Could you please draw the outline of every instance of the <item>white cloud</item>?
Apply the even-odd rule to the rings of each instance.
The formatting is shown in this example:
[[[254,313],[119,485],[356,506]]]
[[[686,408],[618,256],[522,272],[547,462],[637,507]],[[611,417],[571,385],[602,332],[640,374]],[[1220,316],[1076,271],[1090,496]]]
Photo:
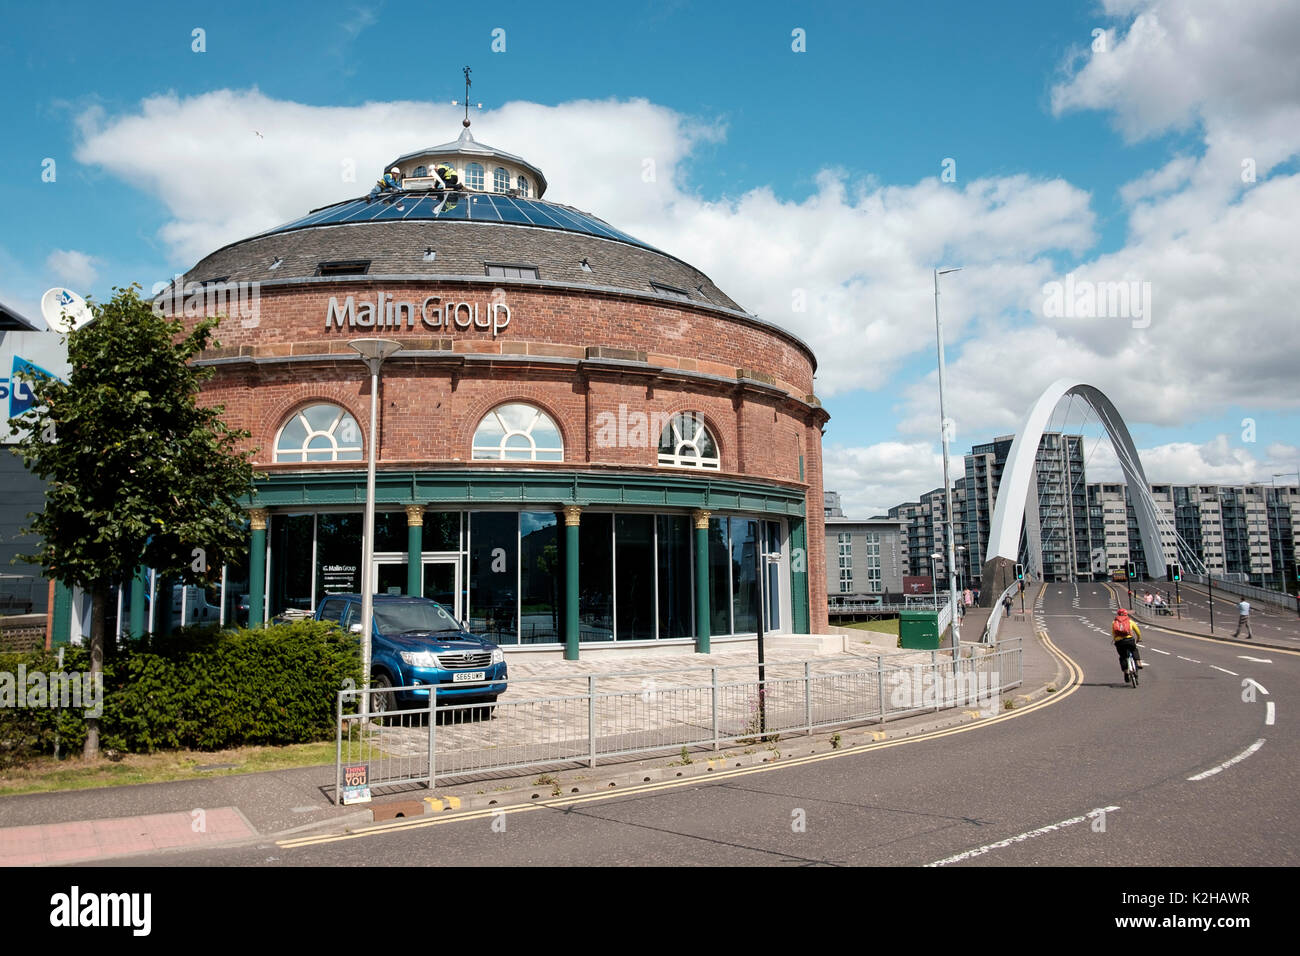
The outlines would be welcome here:
[[[96,257],[80,251],[58,249],[50,253],[45,262],[45,266],[55,279],[83,294],[93,285],[98,276],[98,264],[100,260]]]
[[[1274,111],[1292,111],[1300,97],[1300,14],[1292,0],[1254,0],[1247,4],[1230,4],[1217,0],[1104,0],[1103,6],[1109,19],[1126,21],[1122,37],[1117,29],[1109,34],[1108,50],[1083,54],[1083,65],[1052,90],[1052,108],[1057,114],[1073,109],[1114,110],[1117,124],[1132,140],[1148,137],[1170,129],[1187,128],[1199,119],[1215,122],[1231,119],[1250,129]]]
[[[941,481],[942,458],[929,443],[882,442],[868,446],[850,447],[829,443],[823,451],[823,485],[825,490],[840,492],[843,512],[847,517],[862,518],[886,514],[889,508],[908,501],[913,501],[936,486],[936,480]],[[961,466],[959,457],[953,473],[958,474]]]
[[[1137,450],[1145,472],[1152,484],[1210,484],[1241,485],[1253,483],[1270,484],[1273,476],[1289,468],[1291,473],[1276,480],[1278,485],[1297,484],[1295,470],[1300,459],[1300,447],[1276,442],[1259,454],[1233,436],[1221,434],[1204,443],[1174,442]],[[1089,482],[1123,482],[1123,473],[1109,442],[1100,437],[1091,437],[1085,440],[1087,459],[1087,478]]]
[[[928,350],[933,319],[929,269],[945,251],[967,264],[961,287],[952,289],[952,327],[1017,306],[1051,274],[1048,252],[1085,250],[1094,239],[1087,194],[1063,181],[1016,175],[947,186],[934,178],[911,185],[850,190],[844,175],[822,170],[814,193],[800,203],[759,188],[737,198],[707,201],[693,194],[684,163],[700,144],[719,140],[724,130],[641,100],[572,102],[553,107],[517,101],[477,117],[472,131],[485,141],[528,158],[545,172],[551,185],[546,198],[578,205],[636,236],[698,266],[747,309],[788,327],[811,344],[820,361],[818,391],[827,396],[853,388],[881,388],[906,356]],[[364,193],[383,166],[400,153],[453,138],[460,128],[457,108],[410,102],[375,103],[354,107],[313,107],[271,99],[255,91],[221,91],[184,99],[171,95],[148,98],[137,113],[112,118],[98,111],[83,114],[79,161],[100,166],[162,199],[171,216],[160,232],[183,268],[224,245],[338,200]],[[355,182],[341,179],[344,161],[353,163]],[[802,290],[807,311],[794,312],[796,290]]]

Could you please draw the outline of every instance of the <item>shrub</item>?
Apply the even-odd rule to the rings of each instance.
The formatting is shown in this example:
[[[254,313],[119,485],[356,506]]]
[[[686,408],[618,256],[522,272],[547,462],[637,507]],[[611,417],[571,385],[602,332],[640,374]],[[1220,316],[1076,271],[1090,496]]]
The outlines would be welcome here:
[[[254,744],[291,744],[333,737],[336,694],[347,679],[360,683],[360,663],[356,638],[342,633],[334,624],[306,620],[263,628],[234,630],[184,629],[170,636],[125,644],[105,660],[101,739],[104,747],[133,753],[182,748],[212,750]],[[1,708],[0,713],[0,766],[53,750],[56,734],[65,749],[79,748],[85,737],[84,710]],[[39,653],[0,656],[0,670],[16,674],[20,663],[32,670],[57,671],[55,656]],[[63,669],[68,672],[89,670],[85,648],[66,648]]]

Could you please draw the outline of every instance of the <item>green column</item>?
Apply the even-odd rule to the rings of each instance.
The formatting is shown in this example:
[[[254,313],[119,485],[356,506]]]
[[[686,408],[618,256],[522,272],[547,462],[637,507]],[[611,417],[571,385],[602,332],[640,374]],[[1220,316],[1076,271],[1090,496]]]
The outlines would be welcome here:
[[[422,554],[423,550],[422,539],[424,508],[419,505],[410,505],[405,508],[408,521],[408,565],[407,596],[422,597]]]
[[[805,519],[796,518],[791,520],[790,527],[792,597],[792,633],[810,633],[810,607],[807,539]]]
[[[696,653],[710,653],[710,604],[708,544],[709,511],[698,510],[693,512],[695,531],[696,608],[696,630],[697,634]]]
[[[130,638],[139,639],[145,635],[147,623],[147,609],[148,569],[140,567],[131,581],[130,588],[129,621],[128,630]]]
[[[256,508],[250,510],[251,540],[249,559],[249,590],[250,596],[249,627],[261,626],[265,620],[265,604],[264,595],[266,536],[268,513],[266,509]]]
[[[565,660],[579,660],[579,536],[581,507],[570,505],[565,508]]]

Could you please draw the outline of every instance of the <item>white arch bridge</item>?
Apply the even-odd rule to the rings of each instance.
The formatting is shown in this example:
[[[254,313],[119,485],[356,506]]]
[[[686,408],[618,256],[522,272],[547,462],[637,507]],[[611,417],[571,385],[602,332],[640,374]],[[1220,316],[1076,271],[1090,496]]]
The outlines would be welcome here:
[[[1017,559],[1029,496],[1039,494],[1035,481],[1037,452],[1045,430],[1059,402],[1068,396],[1076,396],[1087,403],[1105,428],[1121,466],[1135,512],[1148,573],[1154,574],[1165,565],[1159,527],[1162,519],[1129,432],[1113,403],[1097,387],[1063,378],[1053,383],[1037,399],[1014,438],[1005,463],[990,525],[989,540],[982,572],[981,599],[995,599],[1014,578],[1014,565]],[[1072,492],[1067,488],[1066,507],[1071,507]]]

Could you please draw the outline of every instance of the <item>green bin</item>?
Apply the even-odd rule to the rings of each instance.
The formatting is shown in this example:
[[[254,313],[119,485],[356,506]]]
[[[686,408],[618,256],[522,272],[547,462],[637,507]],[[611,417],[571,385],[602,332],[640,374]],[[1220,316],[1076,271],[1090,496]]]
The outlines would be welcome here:
[[[899,630],[901,647],[907,649],[937,650],[940,646],[940,637],[938,627],[938,612],[932,609],[924,610],[904,610],[900,612]]]

